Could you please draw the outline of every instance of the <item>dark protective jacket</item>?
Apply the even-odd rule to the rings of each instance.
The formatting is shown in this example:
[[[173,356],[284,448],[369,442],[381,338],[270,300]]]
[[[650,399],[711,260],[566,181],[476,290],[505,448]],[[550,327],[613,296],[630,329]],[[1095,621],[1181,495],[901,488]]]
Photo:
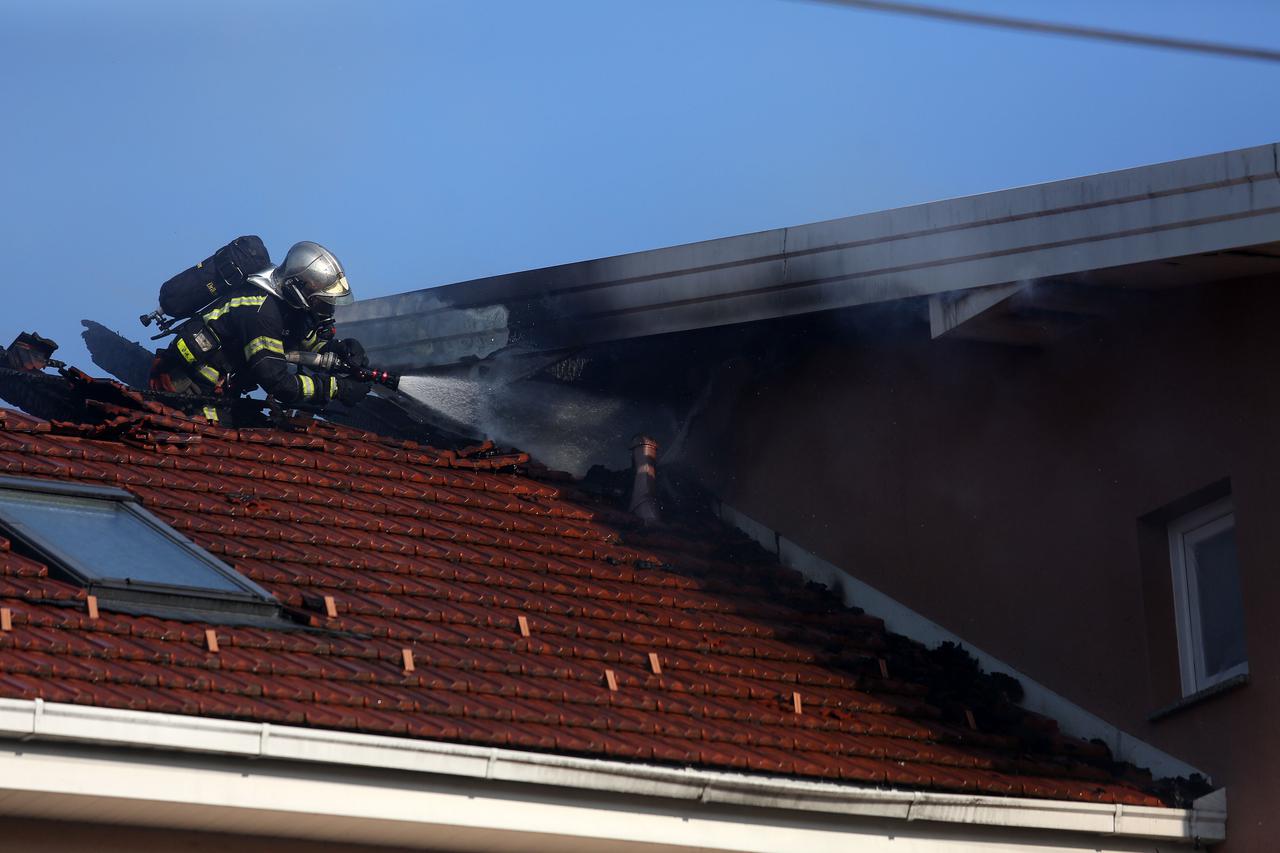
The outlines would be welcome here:
[[[313,328],[308,315],[258,288],[248,285],[236,288],[204,310],[200,316],[183,324],[173,342],[157,361],[152,384],[156,387],[156,373],[180,374],[191,381],[197,393],[211,393],[218,389],[242,395],[259,386],[284,405],[325,405],[337,392],[337,378],[303,369],[291,372],[285,358],[286,351],[322,349],[328,338]]]

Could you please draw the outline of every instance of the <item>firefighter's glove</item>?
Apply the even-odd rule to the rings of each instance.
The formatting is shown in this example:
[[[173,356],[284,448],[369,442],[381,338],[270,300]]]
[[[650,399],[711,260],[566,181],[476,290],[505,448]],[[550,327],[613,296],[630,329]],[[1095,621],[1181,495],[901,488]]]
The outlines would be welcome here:
[[[370,392],[372,385],[368,382],[363,382],[346,377],[336,377],[337,390],[334,398],[349,406],[355,406]]]
[[[351,367],[360,368],[366,368],[369,364],[369,360],[362,344],[354,338],[348,338],[331,342],[325,349],[333,352],[344,362]]]

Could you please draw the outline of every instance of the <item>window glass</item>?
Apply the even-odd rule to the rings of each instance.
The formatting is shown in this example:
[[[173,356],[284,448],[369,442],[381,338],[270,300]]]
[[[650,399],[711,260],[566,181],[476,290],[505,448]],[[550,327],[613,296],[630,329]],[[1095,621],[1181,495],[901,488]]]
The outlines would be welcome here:
[[[75,570],[95,580],[175,585],[207,590],[243,593],[250,590],[201,560],[178,542],[158,530],[119,501],[0,489],[0,518],[42,545],[70,559]]]
[[[1169,541],[1180,660],[1184,695],[1191,695],[1220,683],[1248,673],[1241,577],[1237,545],[1235,517],[1231,500],[1227,497],[1203,506],[1169,523]]]
[[[1234,525],[1196,542],[1192,546],[1199,611],[1199,623],[1205,676],[1213,677],[1247,660],[1243,627],[1242,600]]]

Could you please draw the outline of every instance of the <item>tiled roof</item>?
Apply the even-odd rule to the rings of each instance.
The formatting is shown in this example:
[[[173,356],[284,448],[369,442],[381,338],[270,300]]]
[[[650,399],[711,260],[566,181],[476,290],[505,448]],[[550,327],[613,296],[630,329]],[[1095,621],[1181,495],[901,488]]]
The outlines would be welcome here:
[[[745,541],[706,518],[655,533],[528,465],[527,456],[482,448],[440,452],[315,420],[293,429],[230,430],[189,419],[109,382],[83,390],[96,424],[51,422],[0,409],[0,474],[120,486],[181,532],[267,589],[311,624],[271,629],[185,622],[104,610],[90,619],[84,589],[62,582],[0,538],[0,605],[9,611],[10,630],[0,631],[0,696],[271,722],[628,760],[769,773],[903,788],[1160,805],[1149,776],[1111,761],[1104,746],[1061,737],[1051,721],[1019,710],[960,653],[928,651],[745,547]]]

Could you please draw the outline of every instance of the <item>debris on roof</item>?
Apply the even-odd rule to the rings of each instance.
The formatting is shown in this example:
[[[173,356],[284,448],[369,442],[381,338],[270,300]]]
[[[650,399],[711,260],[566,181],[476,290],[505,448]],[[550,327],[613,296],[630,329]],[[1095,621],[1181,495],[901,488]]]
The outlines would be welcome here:
[[[74,374],[40,385],[52,418],[0,410],[0,475],[117,486],[130,491],[151,512],[261,586],[310,624],[275,627],[203,624],[120,612],[99,601],[95,619],[87,611],[85,590],[54,578],[8,539],[0,538],[0,603],[7,618],[0,636],[0,696],[299,725],[616,759],[784,775],[901,788],[1147,805],[1183,805],[1184,792],[1112,759],[1105,746],[1064,737],[1052,721],[1018,708],[1016,681],[982,674],[960,648],[927,650],[781,566],[709,515],[691,511],[648,528],[609,497],[548,476],[524,454],[491,445],[442,450],[321,420],[302,419],[264,428],[227,429],[184,415],[119,384]]]

